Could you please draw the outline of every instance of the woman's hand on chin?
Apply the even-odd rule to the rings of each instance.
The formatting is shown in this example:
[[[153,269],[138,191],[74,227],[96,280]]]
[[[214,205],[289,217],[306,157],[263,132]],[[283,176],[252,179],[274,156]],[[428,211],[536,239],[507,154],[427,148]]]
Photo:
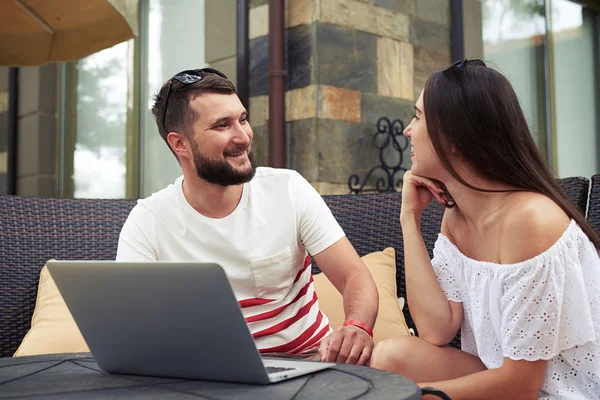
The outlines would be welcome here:
[[[405,173],[403,180],[401,213],[400,215],[401,219],[413,217],[420,218],[423,211],[434,197],[439,204],[445,204],[447,200],[445,198],[444,190],[439,187],[439,183],[431,179],[415,175],[410,170]]]

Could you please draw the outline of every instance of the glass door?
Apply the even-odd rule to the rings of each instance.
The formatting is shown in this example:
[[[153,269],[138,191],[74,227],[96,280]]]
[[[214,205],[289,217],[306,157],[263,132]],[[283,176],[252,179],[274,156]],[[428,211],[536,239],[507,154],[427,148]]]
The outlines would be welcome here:
[[[577,3],[565,0],[552,0],[551,42],[552,46],[552,61],[554,105],[554,141],[553,145],[556,171],[560,177],[578,176],[589,177],[600,172],[600,155],[599,148],[600,125],[599,116],[600,102],[598,90],[600,79],[600,66],[598,62],[598,14]]]

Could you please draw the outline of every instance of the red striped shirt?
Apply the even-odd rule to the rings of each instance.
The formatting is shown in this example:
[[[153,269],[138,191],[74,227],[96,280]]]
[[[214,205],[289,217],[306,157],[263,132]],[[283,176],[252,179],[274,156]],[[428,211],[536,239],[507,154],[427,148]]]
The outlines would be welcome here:
[[[292,287],[287,295],[280,301],[256,298],[243,300],[239,302],[253,337],[261,353],[274,352],[300,353],[318,345],[323,338],[331,331],[327,317],[319,310],[317,294],[314,290],[314,284],[311,273],[311,261],[308,255],[301,270],[297,273]]]

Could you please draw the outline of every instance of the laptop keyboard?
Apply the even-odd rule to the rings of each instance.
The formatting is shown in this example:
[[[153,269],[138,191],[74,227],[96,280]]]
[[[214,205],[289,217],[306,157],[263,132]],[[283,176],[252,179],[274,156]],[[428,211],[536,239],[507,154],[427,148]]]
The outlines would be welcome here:
[[[268,374],[280,372],[285,371],[294,370],[297,368],[283,367],[267,366],[265,367]]]

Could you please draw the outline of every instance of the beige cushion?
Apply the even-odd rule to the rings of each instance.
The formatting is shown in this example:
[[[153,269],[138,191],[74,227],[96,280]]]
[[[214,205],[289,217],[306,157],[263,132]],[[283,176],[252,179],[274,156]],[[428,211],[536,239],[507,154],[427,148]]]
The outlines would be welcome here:
[[[35,309],[33,314],[31,328],[15,353],[14,357],[42,354],[71,353],[76,352],[89,352],[88,347],[72,317],[46,266],[41,271]],[[379,291],[379,313],[374,329],[374,338],[376,343],[382,339],[394,336],[409,334],[396,294],[396,279],[395,252],[393,248],[388,248],[383,251],[365,255],[362,259],[371,273]],[[330,320],[331,326],[335,328],[342,325],[345,318],[342,297],[324,274],[319,274],[314,277],[320,308]]]
[[[402,335],[408,335],[408,329],[397,296],[395,250],[391,247],[378,252],[370,253],[361,258],[369,270],[376,284],[379,294],[379,310],[377,319],[373,330],[375,343],[387,338]],[[331,327],[335,329],[343,324],[345,320],[342,296],[324,274],[314,275],[315,287],[319,300],[319,306],[322,312],[328,317]]]
[[[14,355],[15,357],[32,355],[81,352],[89,352],[88,347],[72,317],[63,299],[46,266],[45,265],[41,271],[35,309],[33,314],[31,327]]]

